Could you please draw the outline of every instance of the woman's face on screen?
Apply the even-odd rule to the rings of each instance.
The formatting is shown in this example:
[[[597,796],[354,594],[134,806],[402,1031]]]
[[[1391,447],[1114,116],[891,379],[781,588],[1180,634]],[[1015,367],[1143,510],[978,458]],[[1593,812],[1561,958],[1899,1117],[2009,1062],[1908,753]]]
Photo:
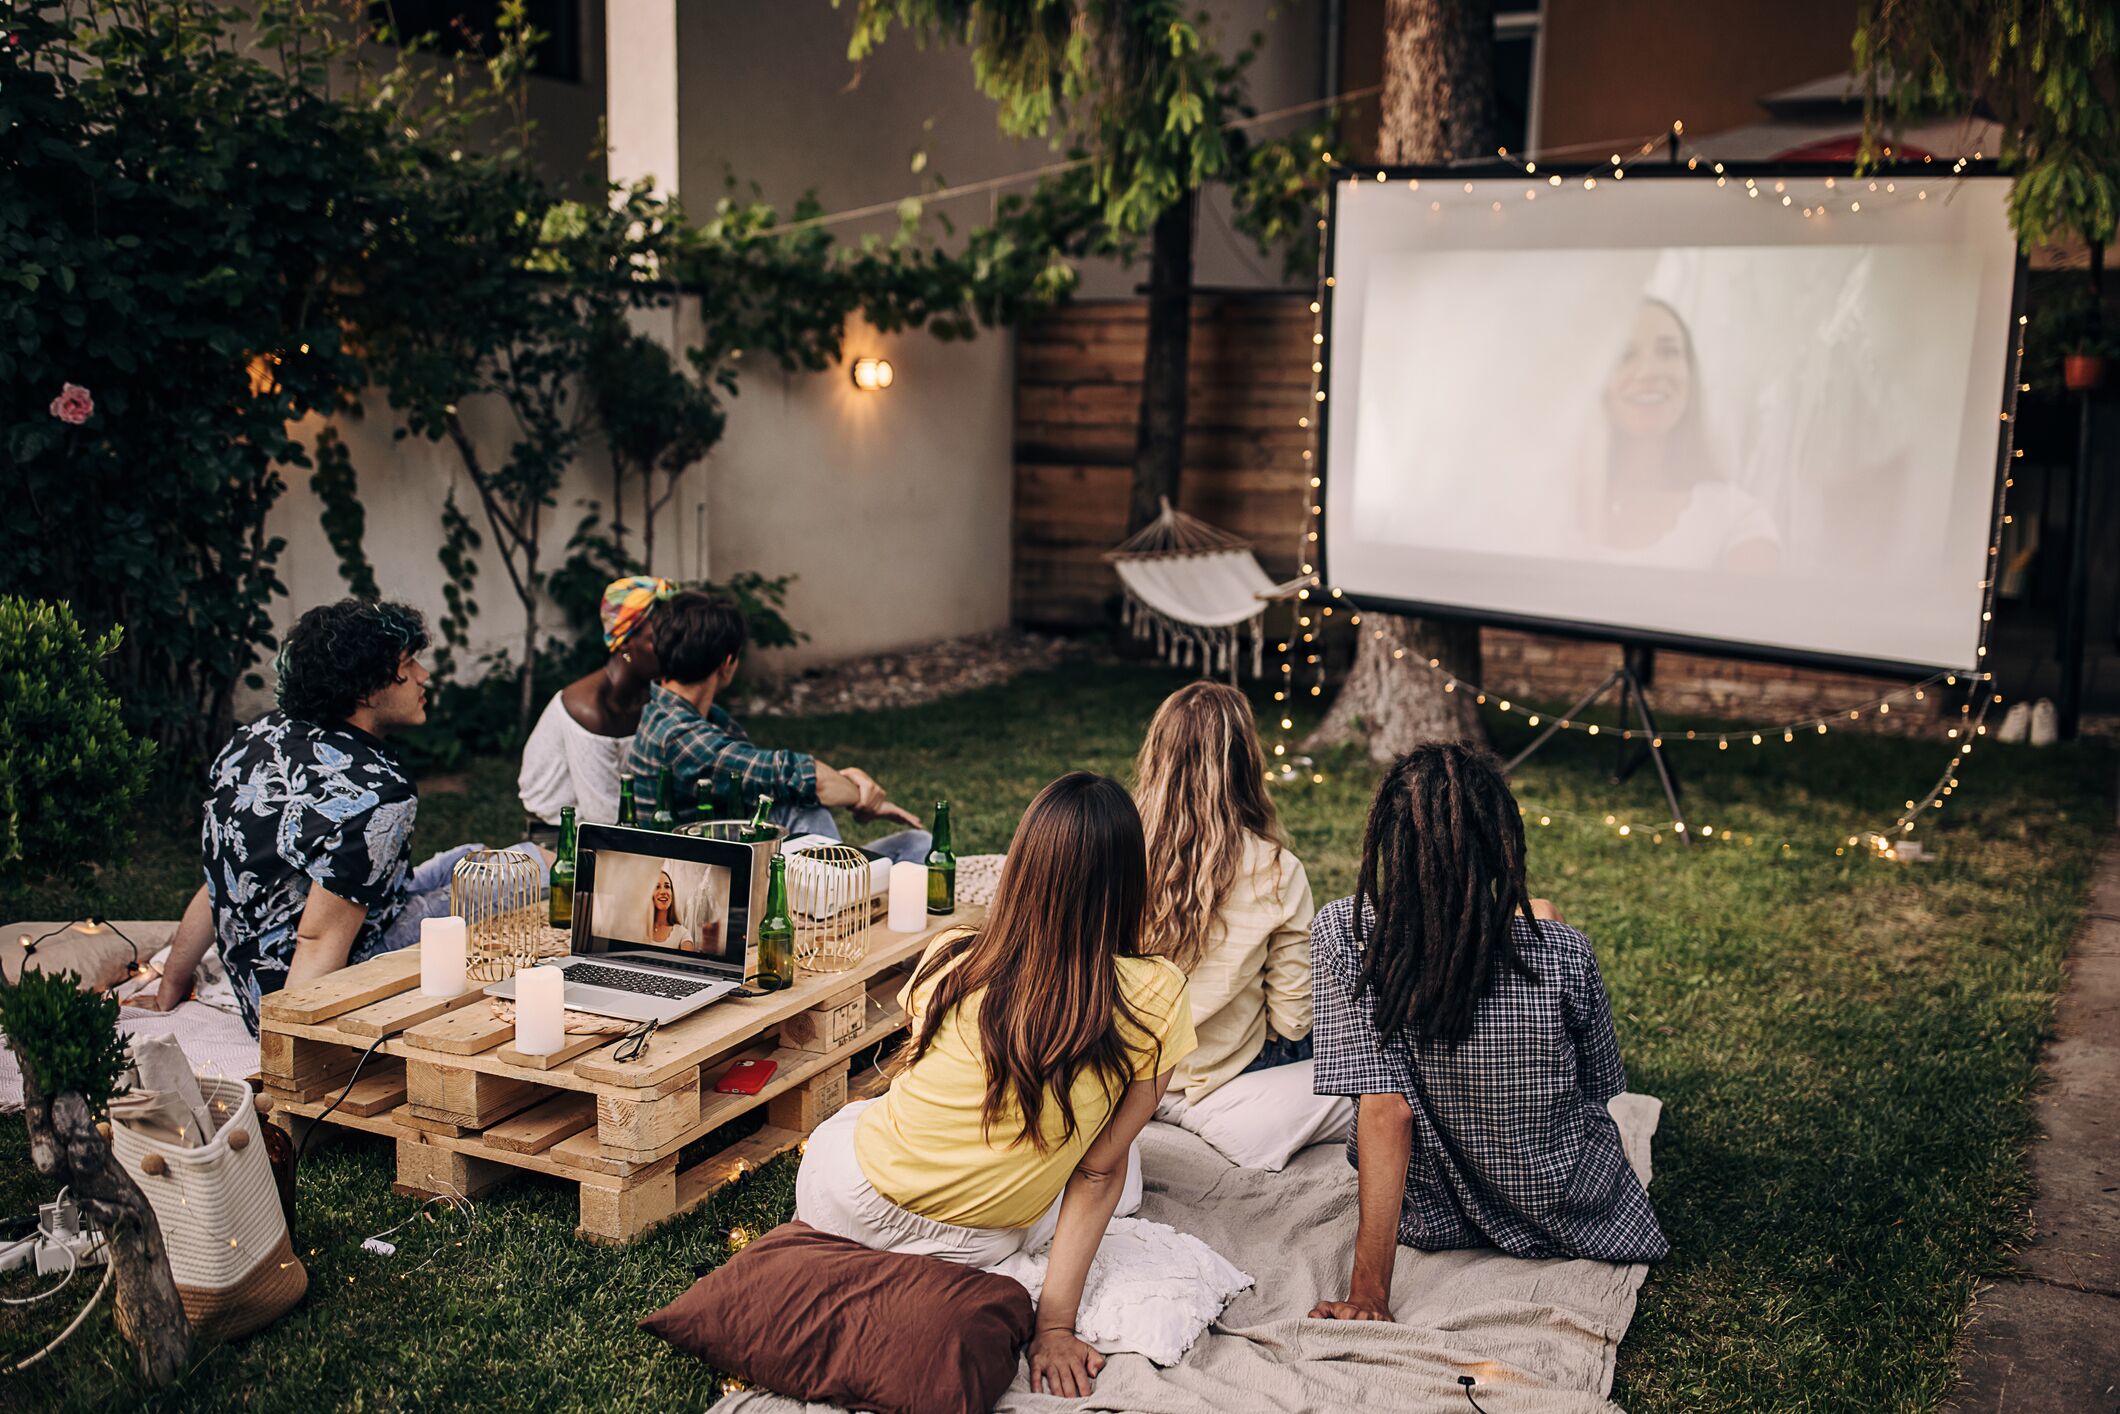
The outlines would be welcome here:
[[[1628,438],[1660,437],[1673,431],[1683,417],[1693,392],[1687,333],[1676,317],[1660,304],[1645,302],[1638,310],[1625,347],[1609,379],[1605,395],[1607,415],[1614,430]]]
[[[674,890],[667,873],[659,876],[652,898],[654,906],[658,909],[669,909],[674,901]]]

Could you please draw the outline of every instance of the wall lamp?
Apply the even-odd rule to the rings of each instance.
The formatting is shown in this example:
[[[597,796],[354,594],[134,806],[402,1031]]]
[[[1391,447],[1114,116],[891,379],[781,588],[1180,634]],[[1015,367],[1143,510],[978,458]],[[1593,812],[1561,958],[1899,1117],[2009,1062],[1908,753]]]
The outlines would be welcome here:
[[[864,356],[854,360],[851,370],[852,381],[857,389],[863,391],[879,391],[889,388],[894,380],[894,367],[887,359],[871,356]]]

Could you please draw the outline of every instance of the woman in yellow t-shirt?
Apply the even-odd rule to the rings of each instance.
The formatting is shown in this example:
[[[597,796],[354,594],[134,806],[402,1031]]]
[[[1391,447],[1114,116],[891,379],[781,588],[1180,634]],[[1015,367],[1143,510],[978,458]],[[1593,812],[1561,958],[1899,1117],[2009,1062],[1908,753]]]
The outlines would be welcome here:
[[[1032,1389],[1070,1397],[1087,1395],[1104,1358],[1075,1335],[1076,1315],[1088,1269],[1121,1197],[1130,1149],[1195,1040],[1184,973],[1169,962],[1137,955],[1146,888],[1142,822],[1128,792],[1108,778],[1075,771],[1050,784],[1025,810],[984,927],[936,939],[902,995],[911,1024],[910,1058],[879,1101],[848,1106],[810,1136],[798,1178],[797,1217],[812,1226],[882,1250],[930,1255],[986,1268],[1052,1240],[1030,1358]]]

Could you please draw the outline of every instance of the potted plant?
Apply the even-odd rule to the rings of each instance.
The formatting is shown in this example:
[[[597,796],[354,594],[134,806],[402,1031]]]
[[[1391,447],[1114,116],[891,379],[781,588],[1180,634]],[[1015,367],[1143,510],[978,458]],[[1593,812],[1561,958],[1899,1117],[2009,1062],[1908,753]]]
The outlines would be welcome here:
[[[2099,323],[2093,323],[2077,331],[2073,340],[2064,353],[2062,362],[2063,384],[2071,392],[2094,392],[2105,384],[2109,359],[2115,355],[2115,338]]]
[[[2023,381],[2050,393],[2058,387],[2074,392],[2093,391],[2104,384],[2110,360],[2120,355],[2120,343],[2099,299],[2078,272],[2056,272],[2043,282],[2035,275],[2022,366]]]

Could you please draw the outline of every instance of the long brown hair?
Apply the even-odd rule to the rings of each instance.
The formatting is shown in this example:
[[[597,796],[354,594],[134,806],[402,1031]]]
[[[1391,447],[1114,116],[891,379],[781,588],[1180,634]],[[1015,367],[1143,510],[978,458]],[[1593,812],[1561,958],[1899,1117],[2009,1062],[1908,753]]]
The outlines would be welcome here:
[[[1145,892],[1145,862],[1140,816],[1125,790],[1109,778],[1077,770],[1052,782],[1034,799],[1019,822],[984,926],[933,953],[914,976],[915,991],[938,976],[908,1063],[923,1056],[956,1005],[983,990],[978,1012],[979,1047],[987,1070],[982,1119],[989,1131],[1013,1100],[1023,1119],[1022,1136],[1044,1153],[1048,1148],[1041,1121],[1048,1090],[1059,1107],[1065,1144],[1079,1132],[1072,1100],[1073,1083],[1084,1070],[1096,1075],[1113,1102],[1132,1077],[1127,1036],[1144,1037],[1148,1031],[1120,993],[1117,958],[1136,954]]]
[[[1156,711],[1137,759],[1135,795],[1148,845],[1148,902],[1143,931],[1143,951],[1169,958],[1189,974],[1206,953],[1213,924],[1234,883],[1248,833],[1285,849],[1287,842],[1273,802],[1265,787],[1265,766],[1250,702],[1236,688],[1214,682],[1196,682],[1173,693]]]
[[[1377,1030],[1387,1040],[1399,1034],[1456,1046],[1471,1034],[1476,1008],[1505,968],[1535,979],[1536,973],[1520,954],[1513,921],[1521,916],[1536,933],[1538,925],[1530,909],[1522,816],[1495,756],[1462,743],[1424,744],[1398,760],[1379,788],[1368,818],[1354,909],[1354,931],[1364,953],[1357,991],[1373,989]]]

